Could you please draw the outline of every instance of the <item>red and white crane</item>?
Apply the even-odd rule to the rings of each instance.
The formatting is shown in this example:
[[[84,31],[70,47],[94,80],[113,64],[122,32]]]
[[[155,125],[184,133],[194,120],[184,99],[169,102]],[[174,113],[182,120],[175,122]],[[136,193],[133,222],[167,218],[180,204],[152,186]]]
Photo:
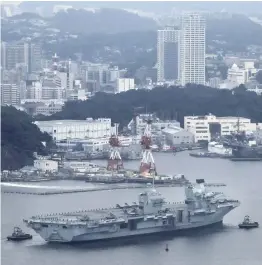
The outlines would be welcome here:
[[[151,146],[152,142],[151,137],[151,128],[152,120],[148,119],[147,122],[144,133],[141,140],[141,144],[143,149],[142,154],[142,158],[140,166],[140,174],[141,176],[150,177],[152,176],[152,174],[156,175],[156,169],[154,159],[151,150]]]
[[[109,144],[110,144],[112,148],[110,154],[108,161],[107,170],[116,171],[123,169],[123,163],[119,150],[120,144],[117,133],[117,128],[116,131],[116,135],[112,135],[109,140]],[[117,125],[118,124],[114,125],[117,126]]]

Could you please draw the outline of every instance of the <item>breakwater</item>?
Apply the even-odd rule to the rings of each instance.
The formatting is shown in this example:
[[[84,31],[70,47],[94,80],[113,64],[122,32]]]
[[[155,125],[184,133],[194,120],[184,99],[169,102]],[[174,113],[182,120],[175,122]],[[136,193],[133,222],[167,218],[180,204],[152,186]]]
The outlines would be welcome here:
[[[30,195],[53,195],[73,193],[88,192],[104,191],[108,190],[129,189],[134,189],[145,188],[150,187],[150,185],[140,184],[113,185],[113,184],[103,186],[103,185],[95,187],[71,187],[43,186],[25,185],[15,184],[11,185],[8,183],[1,183],[1,191],[4,193],[25,194]],[[158,187],[181,187],[184,185],[174,184],[161,184],[157,185],[154,186]],[[221,183],[213,183],[207,184],[209,183],[205,184],[207,187],[219,187],[226,186],[225,184]]]

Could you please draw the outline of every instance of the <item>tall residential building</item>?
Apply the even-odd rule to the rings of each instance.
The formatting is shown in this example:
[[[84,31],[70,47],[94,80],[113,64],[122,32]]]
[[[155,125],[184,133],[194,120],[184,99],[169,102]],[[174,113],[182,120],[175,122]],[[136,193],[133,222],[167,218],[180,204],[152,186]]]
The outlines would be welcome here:
[[[1,67],[4,69],[8,70],[15,69],[18,64],[23,64],[27,66],[27,72],[30,73],[37,71],[41,69],[41,62],[42,52],[40,44],[28,42],[11,42],[9,43],[5,42],[1,42]]]
[[[19,90],[16,84],[1,84],[1,105],[15,105],[20,104],[20,95]]]
[[[205,85],[205,47],[206,46],[205,39],[205,20],[200,14],[196,13],[185,13],[181,18],[181,33],[180,56],[180,81],[183,86],[190,83]]]
[[[157,82],[170,81],[177,80],[179,77],[179,50],[180,34],[180,30],[174,28],[169,26],[162,30],[158,30],[157,49]]]

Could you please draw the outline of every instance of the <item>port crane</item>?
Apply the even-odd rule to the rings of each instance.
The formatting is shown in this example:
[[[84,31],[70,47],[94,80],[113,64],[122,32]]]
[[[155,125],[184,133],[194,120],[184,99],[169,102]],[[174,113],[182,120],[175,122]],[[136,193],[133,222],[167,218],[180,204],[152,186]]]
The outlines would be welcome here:
[[[152,142],[151,137],[151,129],[152,119],[148,118],[146,121],[146,126],[144,132],[144,133],[141,139],[142,153],[142,158],[140,166],[140,171],[139,169],[140,175],[148,177],[152,175],[156,175],[156,168],[155,163],[151,150],[151,146]]]
[[[111,147],[111,150],[110,155],[108,161],[107,170],[116,171],[123,169],[123,162],[119,151],[120,143],[118,137],[118,124],[115,124],[116,128],[116,135],[112,134],[109,140],[109,143]]]

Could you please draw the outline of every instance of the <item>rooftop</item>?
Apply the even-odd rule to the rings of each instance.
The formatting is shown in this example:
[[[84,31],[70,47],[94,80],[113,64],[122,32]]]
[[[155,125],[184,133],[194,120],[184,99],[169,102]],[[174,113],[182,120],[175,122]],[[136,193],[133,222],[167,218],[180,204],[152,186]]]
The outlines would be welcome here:
[[[163,128],[163,132],[172,134],[175,133],[179,132],[183,130],[183,128],[175,126],[171,126],[169,127],[168,127],[164,129]]]
[[[215,115],[211,114],[207,115],[201,116],[185,116],[186,119],[197,120],[207,120],[210,116],[210,118],[212,117],[213,119],[222,120],[237,120],[235,119],[244,120],[250,120],[250,119],[243,117],[226,116],[222,117],[216,117]]]
[[[93,123],[100,123],[104,122],[111,123],[111,119],[109,118],[100,118],[98,119],[88,118],[85,120],[59,120],[41,121],[35,121],[34,124],[43,126],[64,125],[70,125],[82,123],[82,124]]]

